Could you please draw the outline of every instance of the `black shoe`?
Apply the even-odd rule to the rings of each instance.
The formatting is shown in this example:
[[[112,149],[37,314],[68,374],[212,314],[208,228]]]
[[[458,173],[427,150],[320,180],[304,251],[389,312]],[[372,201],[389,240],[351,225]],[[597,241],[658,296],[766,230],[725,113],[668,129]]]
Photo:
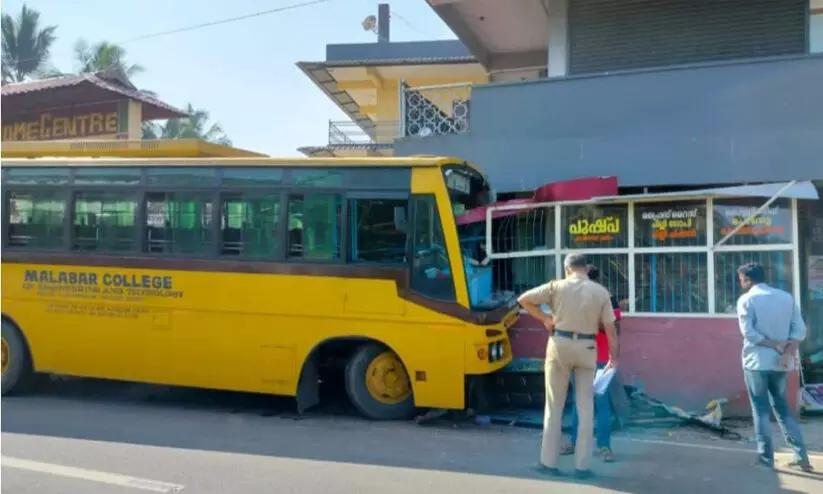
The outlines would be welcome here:
[[[559,469],[555,467],[549,467],[540,463],[534,467],[533,466],[533,470],[540,474],[555,477],[559,477],[563,475]]]
[[[579,480],[588,480],[594,477],[594,475],[592,471],[587,469],[588,470],[575,470],[575,478]]]
[[[783,467],[794,470],[798,470],[806,473],[810,473],[814,471],[814,469],[808,460],[804,461],[797,460],[795,459],[784,464]]]

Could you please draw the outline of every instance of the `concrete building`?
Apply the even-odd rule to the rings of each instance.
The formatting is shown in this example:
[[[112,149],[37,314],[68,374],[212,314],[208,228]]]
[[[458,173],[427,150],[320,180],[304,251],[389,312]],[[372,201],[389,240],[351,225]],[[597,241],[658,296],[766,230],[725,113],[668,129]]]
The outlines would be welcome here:
[[[740,263],[751,260],[765,264],[770,282],[793,293],[801,304],[810,332],[803,354],[807,379],[823,381],[815,356],[823,346],[823,138],[823,0],[688,2],[676,0],[431,0],[427,1],[460,40],[392,44],[384,31],[372,44],[327,46],[327,61],[298,65],[353,118],[349,124],[330,123],[329,145],[300,149],[311,155],[423,154],[459,156],[484,169],[499,198],[528,197],[542,184],[590,177],[615,176],[618,186],[611,197],[546,205],[493,222],[496,288],[519,291],[560,274],[564,254],[581,251],[600,267],[607,285],[619,298],[625,315],[622,332],[622,371],[625,381],[643,386],[651,395],[686,408],[700,408],[713,398],[729,398],[733,413],[748,412],[740,367],[740,337],[733,310],[740,291],[733,274]],[[511,335],[516,358],[511,371],[541,372],[546,333],[526,316]],[[614,225],[608,235],[581,235],[578,226],[599,221]],[[539,395],[512,392],[512,405],[541,402]],[[339,130],[343,126],[361,136],[362,142]]]
[[[404,135],[401,96],[408,93],[408,87],[421,88],[431,94],[433,105],[451,106],[456,99],[469,100],[472,84],[485,84],[489,82],[487,71],[460,41],[390,42],[388,5],[382,3],[379,7],[376,30],[377,42],[366,44],[327,44],[325,61],[299,61],[297,65],[351,120],[328,122],[328,142],[302,147],[298,150],[310,157],[329,156],[349,157],[360,156],[394,156],[394,141]]]
[[[673,0],[525,0],[507,3],[488,0],[428,0],[430,4],[489,73],[490,84],[472,85],[468,124],[457,133],[435,124],[426,136],[407,132],[395,142],[395,154],[455,155],[477,163],[487,174],[499,193],[530,191],[544,183],[595,176],[617,176],[621,197],[579,206],[560,206],[538,226],[558,234],[540,239],[548,245],[534,258],[518,258],[510,268],[514,275],[537,266],[549,276],[558,273],[563,254],[582,251],[603,268],[608,286],[620,297],[626,316],[623,325],[623,373],[627,381],[642,384],[650,394],[686,407],[702,407],[710,398],[729,398],[735,411],[747,411],[739,358],[740,338],[733,312],[739,289],[735,286],[734,268],[748,259],[764,263],[772,283],[796,294],[811,332],[803,353],[807,378],[822,380],[813,355],[823,347],[823,202],[818,199],[823,178],[823,33],[823,3],[819,0],[688,2]],[[578,219],[617,218],[628,226],[607,242],[575,242],[566,230]],[[519,358],[540,360],[546,336],[527,319],[513,338]],[[673,239],[671,224],[660,229],[659,217],[688,212],[695,219],[688,238]],[[512,235],[521,239],[519,251],[535,248],[522,227]],[[767,184],[722,192],[716,187]]]

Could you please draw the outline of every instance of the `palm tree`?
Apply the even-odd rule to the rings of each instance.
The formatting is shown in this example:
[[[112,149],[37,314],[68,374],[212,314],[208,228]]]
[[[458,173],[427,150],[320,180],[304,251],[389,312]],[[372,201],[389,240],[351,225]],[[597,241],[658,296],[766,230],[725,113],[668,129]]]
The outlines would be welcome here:
[[[90,45],[86,40],[81,38],[75,44],[74,48],[76,61],[80,67],[78,72],[82,73],[97,72],[109,70],[119,70],[130,79],[134,76],[146,71],[142,65],[126,63],[126,50],[119,45],[103,41]]]
[[[145,122],[142,129],[143,139],[202,139],[216,144],[231,145],[232,141],[224,132],[219,123],[209,122],[210,116],[207,110],[194,108],[190,102],[185,109],[188,117],[169,120],[162,124]]]
[[[2,83],[22,82],[30,78],[46,75],[50,76],[54,72],[49,65],[50,49],[56,38],[57,25],[40,27],[40,12],[29,8],[24,4],[16,19],[8,14],[2,14]]]

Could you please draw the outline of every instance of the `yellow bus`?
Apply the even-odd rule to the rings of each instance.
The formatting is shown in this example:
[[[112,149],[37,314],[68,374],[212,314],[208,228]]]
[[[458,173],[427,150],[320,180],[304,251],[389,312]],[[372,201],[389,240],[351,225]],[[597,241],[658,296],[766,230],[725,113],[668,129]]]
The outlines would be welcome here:
[[[318,383],[331,373],[344,379],[347,395],[360,413],[372,419],[406,419],[419,408],[463,409],[467,380],[499,370],[512,359],[506,330],[518,319],[513,294],[490,293],[491,282],[458,237],[455,215],[482,204],[490,196],[485,177],[469,164],[453,158],[274,159],[270,158],[121,158],[100,151],[93,157],[61,157],[58,145],[49,146],[50,157],[4,159],[2,173],[2,394],[20,391],[39,373],[294,396],[300,412],[318,403]]]

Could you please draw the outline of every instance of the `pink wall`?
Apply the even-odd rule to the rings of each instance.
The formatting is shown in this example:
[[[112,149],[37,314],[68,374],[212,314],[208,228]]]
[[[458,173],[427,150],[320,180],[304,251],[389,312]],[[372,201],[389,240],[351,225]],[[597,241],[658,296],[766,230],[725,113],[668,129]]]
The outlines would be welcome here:
[[[620,332],[621,352],[620,371],[625,385],[641,383],[645,392],[652,397],[687,410],[699,411],[713,398],[727,398],[730,403],[723,408],[726,415],[750,415],[748,399],[743,381],[741,362],[741,337],[735,319],[711,317],[691,318],[679,318],[628,316],[623,318]],[[544,358],[547,334],[537,322],[525,314],[510,332],[514,358]],[[790,382],[790,403],[796,407],[798,383],[796,376]]]

